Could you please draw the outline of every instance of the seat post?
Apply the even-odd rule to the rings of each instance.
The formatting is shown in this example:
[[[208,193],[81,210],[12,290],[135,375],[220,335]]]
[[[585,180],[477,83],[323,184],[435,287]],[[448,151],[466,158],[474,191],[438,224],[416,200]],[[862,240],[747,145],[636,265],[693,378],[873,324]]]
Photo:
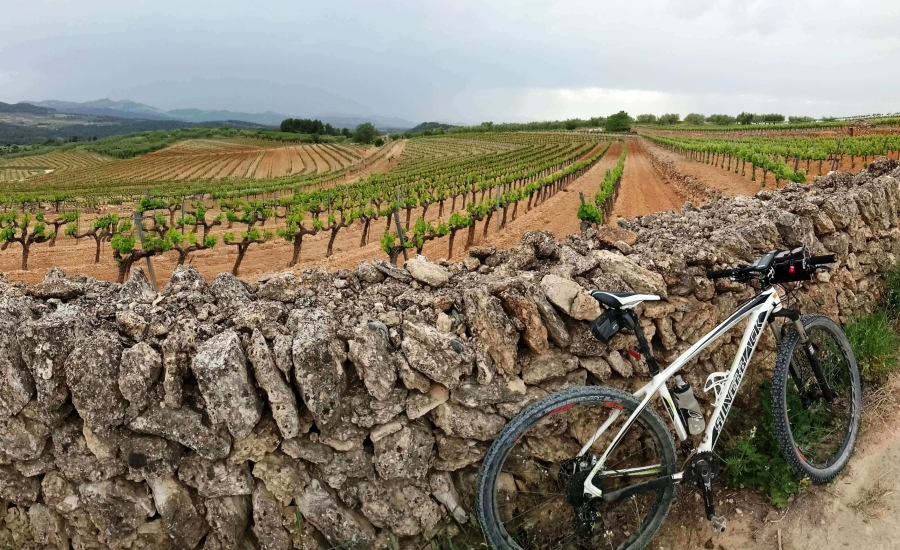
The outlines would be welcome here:
[[[652,353],[636,314],[630,309],[622,312],[627,317],[629,326],[634,332],[638,341],[638,350],[647,362],[649,374],[653,376],[659,373],[659,367],[655,358]]]

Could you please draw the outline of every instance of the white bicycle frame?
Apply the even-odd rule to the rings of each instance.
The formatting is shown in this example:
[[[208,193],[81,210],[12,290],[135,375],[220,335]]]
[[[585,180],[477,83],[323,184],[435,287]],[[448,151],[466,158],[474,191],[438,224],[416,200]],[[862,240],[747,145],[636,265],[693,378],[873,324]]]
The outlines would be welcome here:
[[[600,498],[604,495],[593,483],[593,479],[603,468],[608,457],[646,407],[655,394],[659,394],[672,421],[676,434],[681,441],[685,441],[689,436],[678,414],[666,382],[708,346],[744,319],[749,319],[732,365],[728,373],[713,373],[707,380],[704,391],[715,390],[716,394],[715,408],[710,418],[697,451],[702,452],[712,451],[719,436],[764,327],[769,319],[770,314],[781,309],[780,297],[774,288],[769,288],[745,303],[728,318],[692,346],[665,369],[654,376],[650,382],[633,394],[643,400],[626,421],[591,471],[584,483],[584,493]],[[584,456],[593,445],[621,414],[621,409],[616,409],[581,449],[578,456]],[[643,467],[619,470],[605,477],[655,475],[661,471],[661,464]],[[681,481],[684,471],[672,475],[673,481]]]

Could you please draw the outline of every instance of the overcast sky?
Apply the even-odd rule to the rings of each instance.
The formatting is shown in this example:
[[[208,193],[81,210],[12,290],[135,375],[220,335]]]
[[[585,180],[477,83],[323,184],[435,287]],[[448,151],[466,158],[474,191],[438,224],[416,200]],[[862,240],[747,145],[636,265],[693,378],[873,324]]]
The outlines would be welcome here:
[[[631,114],[675,112],[730,113],[744,110],[803,115],[849,115],[900,111],[900,2],[889,0],[634,0],[604,2],[581,0],[311,1],[143,0],[0,1],[0,101],[129,99],[165,109],[194,107],[259,112],[269,110],[303,117],[329,113],[396,116],[414,121],[433,120],[459,122],[543,120],[606,115],[624,109]]]

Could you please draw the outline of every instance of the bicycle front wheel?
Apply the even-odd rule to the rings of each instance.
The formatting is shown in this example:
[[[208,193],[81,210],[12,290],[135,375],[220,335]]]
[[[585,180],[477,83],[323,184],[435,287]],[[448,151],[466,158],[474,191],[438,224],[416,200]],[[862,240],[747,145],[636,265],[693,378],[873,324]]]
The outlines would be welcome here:
[[[674,484],[611,502],[584,498],[583,489],[585,479],[625,422],[638,407],[639,401],[631,395],[615,389],[602,387],[584,387],[571,389],[548,396],[525,409],[501,431],[486,456],[479,475],[477,494],[478,517],[486,537],[493,548],[504,550],[595,548],[599,549],[640,550],[648,544],[666,517],[674,496]],[[605,494],[677,472],[675,447],[669,431],[655,411],[645,408],[609,456],[593,481]],[[608,420],[609,426],[581,458],[578,453]]]
[[[839,325],[823,315],[808,315],[800,318],[821,366],[821,373],[834,395],[830,403],[826,400],[816,375],[799,339],[799,334],[792,327],[787,330],[779,346],[772,393],[773,415],[776,433],[783,453],[794,470],[818,483],[830,482],[846,466],[852,454],[860,426],[861,412],[861,393],[859,372],[851,346]]]

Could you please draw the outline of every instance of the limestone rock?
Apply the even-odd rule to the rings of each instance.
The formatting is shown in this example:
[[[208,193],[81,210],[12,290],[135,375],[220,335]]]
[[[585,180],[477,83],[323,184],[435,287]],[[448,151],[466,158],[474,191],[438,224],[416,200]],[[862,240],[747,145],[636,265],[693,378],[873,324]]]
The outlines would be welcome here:
[[[310,478],[302,462],[295,460],[283,453],[277,451],[267,454],[261,461],[256,463],[253,468],[253,476],[263,481],[276,498],[284,505],[288,505],[292,499],[300,495],[310,482]]]
[[[42,423],[28,418],[23,415],[0,420],[0,452],[4,453],[14,460],[25,461],[37,459],[44,450],[47,438],[50,434],[50,430]]]
[[[296,309],[291,312],[288,322],[288,327],[294,327],[295,331],[292,351],[296,382],[304,402],[320,425],[328,425],[341,409],[346,386],[346,376],[343,365],[346,355],[343,345],[336,337],[333,316],[325,309]]]
[[[546,354],[529,357],[522,369],[522,378],[525,384],[531,385],[535,385],[546,380],[564,375],[578,368],[578,358],[570,354],[555,348],[551,348]]]
[[[637,292],[644,292],[658,295],[665,299],[668,295],[666,283],[661,275],[642,267],[628,257],[606,250],[594,251],[599,263],[600,267],[606,273],[618,275],[623,279]]]
[[[44,280],[29,289],[29,294],[42,300],[47,300],[51,298],[55,298],[59,300],[72,300],[84,294],[84,285],[63,277],[54,277],[46,276]]]
[[[619,374],[621,376],[627,378],[631,377],[633,374],[633,366],[626,360],[616,350],[610,350],[607,355],[607,361],[612,370]]]
[[[252,493],[253,483],[249,467],[246,462],[239,464],[232,464],[222,461],[212,461],[199,457],[192,457],[183,461],[178,470],[178,476],[181,482],[196,489],[202,498],[215,498],[239,495],[248,495]]]
[[[151,400],[150,390],[158,378],[162,367],[161,356],[151,347],[147,343],[141,342],[130,348],[125,349],[122,353],[119,365],[118,380],[118,385],[121,395],[131,403],[129,410],[138,413],[149,405]]]
[[[65,528],[66,524],[57,512],[43,504],[38,503],[31,506],[28,511],[28,515],[32,530],[32,534],[35,543],[57,550],[65,549],[69,547],[68,537]]]
[[[0,466],[0,499],[22,506],[30,506],[36,502],[40,493],[41,487],[40,479],[36,477],[24,477],[11,467],[5,466]]]
[[[83,434],[83,423],[78,417],[72,417],[52,431],[53,448],[56,464],[60,472],[69,480],[75,482],[100,482],[124,473],[126,469],[124,464],[116,458],[100,459],[89,448]]]
[[[608,246],[613,247],[620,241],[630,246],[634,246],[638,240],[638,234],[631,231],[605,224],[598,227],[595,234],[595,238]]]
[[[375,539],[375,531],[370,522],[357,513],[342,506],[334,496],[324,488],[318,480],[313,479],[303,493],[296,498],[296,505],[301,514],[323,534],[330,544],[335,546],[366,547]]]
[[[379,283],[383,281],[385,277],[385,275],[370,263],[365,261],[359,263],[357,270],[359,277],[364,281],[370,283]]]
[[[158,436],[181,444],[195,451],[198,455],[211,460],[223,459],[228,455],[230,448],[230,442],[224,439],[203,424],[201,414],[184,407],[177,409],[165,409],[153,405],[129,423],[128,427],[135,432]]]
[[[174,473],[180,463],[185,449],[179,444],[158,437],[148,436],[131,435],[124,438],[121,445],[122,455],[128,465],[129,471],[128,478],[137,481],[142,481],[157,476]]]
[[[349,344],[349,357],[356,367],[359,375],[371,395],[377,399],[386,399],[394,387],[397,379],[397,370],[396,361],[393,355],[387,327],[379,321],[369,321],[356,328],[354,338]]]
[[[565,322],[559,315],[556,310],[547,299],[544,291],[536,286],[530,286],[527,292],[527,296],[537,307],[546,328],[548,337],[557,347],[564,348],[570,344],[570,337]]]
[[[436,437],[438,452],[438,457],[434,460],[433,465],[435,469],[443,471],[455,471],[466,467],[473,464],[482,459],[487,451],[487,444],[481,442],[438,434]]]
[[[270,350],[262,333],[258,330],[254,330],[247,352],[248,358],[253,366],[256,382],[266,392],[272,411],[272,415],[278,426],[284,438],[293,438],[299,434],[299,414],[294,393],[283,377],[282,373],[276,366]]]
[[[126,405],[118,386],[119,365],[122,352],[122,347],[116,335],[104,332],[99,332],[86,339],[81,339],[69,355],[65,363],[66,379],[71,395],[73,405],[87,426],[95,433],[106,434],[110,429],[123,423]]]
[[[319,465],[330,463],[333,459],[335,454],[333,449],[326,445],[305,438],[300,438],[282,441],[281,450],[290,457],[298,460],[302,460]]]
[[[293,368],[292,354],[293,336],[289,334],[280,334],[274,338],[272,349],[273,355],[276,365],[289,379]]]
[[[234,437],[243,437],[249,434],[261,417],[261,402],[248,376],[246,360],[237,334],[232,330],[228,330],[208,340],[199,346],[191,367],[200,388],[212,424],[224,422]]]
[[[22,358],[16,320],[11,317],[2,317],[0,321],[0,419],[7,418],[20,412],[34,394],[35,384],[28,366]]]
[[[194,505],[187,489],[170,474],[148,480],[152,493],[156,508],[163,521],[170,536],[178,548],[192,549],[196,547],[209,530],[209,525]]]
[[[259,543],[261,550],[291,550],[291,540],[289,534],[284,528],[282,522],[282,506],[268,489],[264,483],[257,483],[253,491],[252,497],[253,531]]]
[[[208,285],[208,290],[215,298],[217,303],[222,310],[229,311],[233,311],[252,301],[253,298],[246,284],[230,273],[221,273]]]
[[[287,317],[287,308],[281,302],[266,300],[257,300],[246,305],[237,310],[233,317],[234,327],[239,330],[260,331],[265,338],[272,339],[288,330],[281,324]]]
[[[56,310],[41,318],[26,321],[21,327],[19,334],[20,339],[19,344],[23,359],[31,372],[37,392],[37,400],[43,409],[49,411],[59,408],[68,398],[68,390],[65,385],[65,361],[75,345],[76,331],[80,332],[85,320],[80,310],[70,305],[59,305]]]
[[[501,375],[514,372],[518,348],[519,334],[504,312],[500,300],[492,296],[483,288],[475,288],[464,291],[463,297],[466,314],[471,329],[477,332],[478,338],[493,360],[497,370]]]
[[[277,425],[272,418],[264,417],[247,437],[235,439],[227,459],[231,464],[239,464],[245,461],[260,462],[266,454],[275,450],[281,441]]]
[[[415,424],[410,424],[395,432],[380,439],[374,443],[375,458],[374,462],[375,468],[381,478],[386,480],[393,479],[420,480],[424,479],[430,465],[434,444],[434,439],[429,428]]]
[[[386,276],[397,280],[401,282],[408,283],[414,280],[408,271],[395,265],[381,259],[372,259],[372,265],[378,270]]]
[[[548,300],[570,316],[577,319],[592,321],[602,314],[602,310],[598,302],[584,289],[574,281],[552,274],[548,274],[543,277],[540,284]]]
[[[206,287],[206,280],[200,272],[190,264],[183,264],[175,266],[171,276],[164,289],[164,294],[169,295],[173,295],[184,292],[202,292]]]
[[[578,359],[580,366],[584,368],[598,379],[602,381],[608,379],[611,373],[611,368],[609,363],[601,357],[580,357]]]
[[[423,532],[431,534],[443,516],[443,511],[427,494],[417,487],[400,481],[380,483],[365,481],[358,486],[362,513],[377,527],[391,530],[397,536],[415,536]]]
[[[99,530],[99,540],[111,547],[127,547],[137,538],[138,528],[157,512],[146,485],[128,481],[121,478],[111,480],[81,485],[78,490],[82,502],[90,515],[92,522]]]
[[[307,288],[301,279],[296,276],[292,271],[284,271],[271,275],[268,279],[261,283],[257,292],[257,297],[261,300],[271,300],[286,303],[292,303],[305,294]]]
[[[521,337],[532,353],[539,355],[546,352],[548,348],[548,332],[542,321],[540,310],[534,302],[522,295],[512,290],[506,290],[499,295],[503,303],[504,309],[508,314],[521,322],[525,327]]]
[[[490,414],[456,405],[451,402],[447,402],[436,408],[432,413],[434,423],[448,435],[483,441],[490,441],[496,436],[506,423],[504,418],[495,414]]]
[[[409,396],[407,403],[407,416],[411,421],[421,417],[438,406],[448,401],[450,397],[450,393],[448,389],[440,384],[432,383],[427,393],[412,392]]]
[[[415,280],[436,288],[444,286],[449,281],[449,273],[443,268],[433,263],[423,256],[419,255],[408,260],[404,266]]]
[[[459,385],[461,378],[470,374],[475,360],[475,355],[473,351],[455,336],[442,333],[430,326],[409,321],[404,321],[403,327],[404,336],[401,347],[409,365],[421,372],[431,379],[449,388],[453,388]]]
[[[250,522],[251,514],[251,500],[249,496],[229,496],[212,499],[206,499],[205,504],[207,521],[222,550],[236,550],[243,547],[244,537]]]

